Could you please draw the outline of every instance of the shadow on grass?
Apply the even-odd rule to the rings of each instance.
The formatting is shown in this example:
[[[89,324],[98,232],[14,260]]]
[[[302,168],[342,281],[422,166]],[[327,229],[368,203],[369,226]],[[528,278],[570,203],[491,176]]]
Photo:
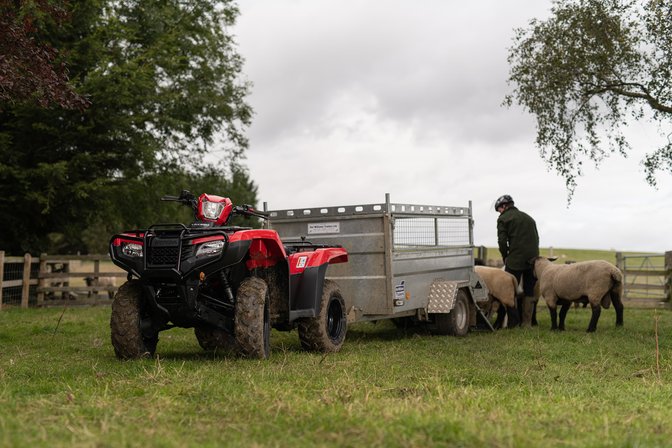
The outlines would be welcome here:
[[[437,337],[439,338],[447,336],[434,334],[426,323],[395,322],[388,320],[361,322],[349,325],[344,344],[358,344],[370,342],[397,342],[410,341],[419,338],[425,339]],[[197,346],[187,346],[182,343],[175,345],[168,343],[163,348],[160,341],[156,351],[160,359],[186,361],[213,361],[242,360],[247,359],[233,351],[221,349],[206,351]],[[302,348],[296,329],[286,333],[274,330],[271,337],[271,354],[284,353],[288,354],[311,353]],[[470,328],[470,334],[493,334],[488,328],[475,328]]]
[[[396,341],[409,339],[415,337],[431,337],[432,334],[428,326],[423,324],[395,324],[390,321],[380,321],[376,322],[371,322],[356,324],[349,328],[346,342],[374,340],[385,341]]]

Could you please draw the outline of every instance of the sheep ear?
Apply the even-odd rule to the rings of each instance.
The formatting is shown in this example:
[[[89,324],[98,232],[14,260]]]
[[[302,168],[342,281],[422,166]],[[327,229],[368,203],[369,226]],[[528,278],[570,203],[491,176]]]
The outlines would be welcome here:
[[[550,256],[552,257],[547,257],[548,260],[552,262],[556,261],[559,258],[556,256]]]

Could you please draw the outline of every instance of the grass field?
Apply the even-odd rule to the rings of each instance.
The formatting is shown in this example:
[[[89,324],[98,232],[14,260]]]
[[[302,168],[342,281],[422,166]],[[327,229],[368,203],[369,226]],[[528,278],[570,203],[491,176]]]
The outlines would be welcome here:
[[[585,334],[590,312],[582,308],[570,310],[565,333],[551,333],[547,310],[539,310],[539,328],[470,333],[466,338],[431,336],[421,330],[413,333],[397,329],[388,322],[352,325],[342,352],[326,356],[301,351],[296,333],[273,333],[271,358],[263,362],[201,351],[191,330],[174,329],[162,334],[155,359],[125,362],[116,361],[109,340],[109,307],[90,308],[11,310],[0,311],[0,447],[229,446],[330,446],[377,447],[486,446],[499,447],[670,446],[672,439],[672,312],[626,309],[624,327],[616,329],[613,309],[603,311],[596,334]]]

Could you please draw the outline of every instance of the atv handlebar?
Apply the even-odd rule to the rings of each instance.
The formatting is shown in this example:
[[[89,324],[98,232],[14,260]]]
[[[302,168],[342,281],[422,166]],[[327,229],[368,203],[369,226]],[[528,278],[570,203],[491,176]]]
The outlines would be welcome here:
[[[187,190],[182,190],[179,196],[166,195],[161,197],[161,201],[167,201],[178,202],[184,205],[190,206],[194,211],[196,213],[198,206],[198,201],[197,197]],[[233,206],[232,210],[233,214],[238,215],[255,217],[263,219],[268,219],[269,217],[268,213],[256,210],[250,204],[244,204],[240,206]]]
[[[234,213],[240,215],[257,217],[263,219],[268,219],[270,214],[263,212],[259,211],[255,209],[251,206],[247,204],[240,206],[234,206],[233,209]]]
[[[192,193],[187,190],[182,190],[180,196],[176,196],[166,195],[161,197],[161,201],[168,201],[179,202],[185,205],[191,206],[192,208],[196,208],[197,204],[197,199]]]

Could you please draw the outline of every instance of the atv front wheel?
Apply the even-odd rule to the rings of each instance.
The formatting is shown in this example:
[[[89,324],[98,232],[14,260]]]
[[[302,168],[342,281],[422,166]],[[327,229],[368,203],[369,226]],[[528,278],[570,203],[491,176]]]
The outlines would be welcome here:
[[[153,356],[158,342],[158,335],[151,337],[143,336],[140,325],[143,300],[143,293],[141,284],[136,280],[132,280],[123,284],[116,293],[112,305],[110,324],[112,345],[118,359],[134,359]]]
[[[267,359],[270,353],[270,304],[268,288],[265,281],[257,277],[248,277],[241,282],[236,295],[235,316],[235,339],[242,355],[250,358]]]
[[[347,330],[347,322],[345,308],[345,303],[337,284],[330,280],[325,280],[320,305],[320,310],[319,315],[313,318],[304,318],[299,321],[298,326],[298,332],[302,347],[307,350],[311,350],[323,352],[335,352],[339,350],[344,342]]]
[[[199,327],[194,327],[195,335],[201,347],[205,350],[215,350],[220,349],[226,351],[236,351],[236,342],[234,336],[223,330],[208,326],[201,326]]]

